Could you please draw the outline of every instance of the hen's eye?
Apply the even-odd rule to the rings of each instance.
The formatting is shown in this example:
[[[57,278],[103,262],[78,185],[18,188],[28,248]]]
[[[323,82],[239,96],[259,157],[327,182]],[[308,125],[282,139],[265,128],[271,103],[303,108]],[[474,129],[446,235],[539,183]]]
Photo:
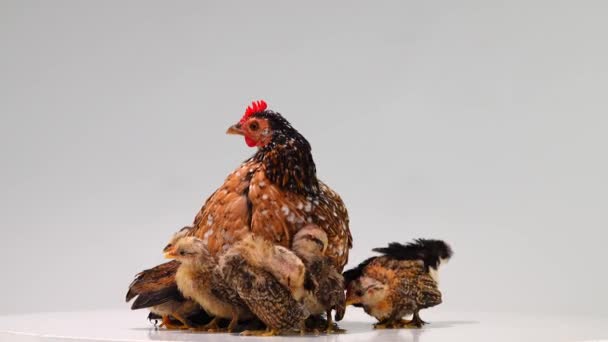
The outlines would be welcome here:
[[[250,130],[255,131],[259,129],[259,124],[256,122],[252,122],[249,126]]]

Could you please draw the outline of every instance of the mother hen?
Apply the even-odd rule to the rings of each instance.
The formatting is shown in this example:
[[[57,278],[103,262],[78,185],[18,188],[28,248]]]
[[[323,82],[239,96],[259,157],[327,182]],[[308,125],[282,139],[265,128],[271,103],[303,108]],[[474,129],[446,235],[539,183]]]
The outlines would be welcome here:
[[[244,162],[228,176],[223,185],[210,196],[194,220],[194,228],[191,233],[207,242],[210,253],[217,253],[225,250],[236,241],[249,232],[259,235],[277,244],[289,247],[293,237],[299,229],[308,224],[315,224],[326,232],[329,240],[327,254],[333,261],[337,269],[341,271],[348,260],[348,253],[352,243],[347,210],[340,196],[317,178],[315,166],[308,141],[279,113],[268,110],[265,101],[258,101],[249,106],[240,121],[228,129],[227,133],[243,135],[248,146],[259,148],[254,156]]]
[[[216,257],[249,233],[262,237],[276,244],[289,248],[295,234],[306,225],[316,225],[328,235],[328,245],[326,255],[340,273],[348,261],[349,249],[353,246],[347,210],[340,196],[317,178],[315,164],[312,157],[310,144],[281,114],[267,109],[265,101],[257,101],[247,108],[240,121],[229,128],[227,133],[242,135],[248,147],[257,147],[257,152],[229,175],[225,181],[207,200],[194,219],[193,227],[188,234],[196,236],[205,242],[210,253]],[[157,292],[142,291],[137,294],[151,306],[166,302],[168,298],[158,298]],[[163,275],[162,283],[165,287],[175,285],[174,272]],[[173,261],[167,264],[175,271],[179,262]],[[152,273],[146,279],[156,276]]]

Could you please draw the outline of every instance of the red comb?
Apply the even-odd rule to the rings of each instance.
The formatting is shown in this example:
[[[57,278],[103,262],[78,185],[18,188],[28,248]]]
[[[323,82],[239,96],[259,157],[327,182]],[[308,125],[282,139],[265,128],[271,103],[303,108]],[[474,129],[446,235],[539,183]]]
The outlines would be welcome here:
[[[250,116],[256,113],[262,112],[266,110],[267,106],[266,102],[264,100],[261,100],[257,101],[253,101],[251,105],[247,107],[247,108],[243,116],[240,121],[240,123],[243,123]]]

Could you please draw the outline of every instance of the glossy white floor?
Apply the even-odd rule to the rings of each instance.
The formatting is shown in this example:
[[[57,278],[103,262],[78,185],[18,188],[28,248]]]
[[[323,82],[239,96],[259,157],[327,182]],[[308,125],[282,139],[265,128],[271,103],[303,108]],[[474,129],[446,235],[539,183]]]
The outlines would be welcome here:
[[[562,316],[542,316],[511,314],[483,313],[449,313],[438,310],[426,312],[422,318],[432,323],[422,329],[384,330],[373,330],[371,324],[372,320],[358,309],[352,309],[340,326],[348,330],[346,334],[299,337],[274,337],[270,340],[293,338],[300,342],[311,341],[410,341],[414,342],[457,341],[477,342],[528,341],[608,341],[608,317]],[[242,337],[235,334],[208,334],[156,329],[146,321],[144,311],[134,312],[123,310],[117,311],[77,312],[63,313],[41,313],[0,317],[0,341],[26,342],[31,341],[209,341],[244,341],[265,339],[258,337]]]

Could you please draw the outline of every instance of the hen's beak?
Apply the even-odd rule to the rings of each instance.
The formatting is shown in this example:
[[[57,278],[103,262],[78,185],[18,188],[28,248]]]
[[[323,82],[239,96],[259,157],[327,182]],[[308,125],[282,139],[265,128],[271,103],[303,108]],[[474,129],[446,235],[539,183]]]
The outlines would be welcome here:
[[[226,134],[231,134],[242,135],[244,134],[240,123],[238,123],[231,126],[227,129]]]

